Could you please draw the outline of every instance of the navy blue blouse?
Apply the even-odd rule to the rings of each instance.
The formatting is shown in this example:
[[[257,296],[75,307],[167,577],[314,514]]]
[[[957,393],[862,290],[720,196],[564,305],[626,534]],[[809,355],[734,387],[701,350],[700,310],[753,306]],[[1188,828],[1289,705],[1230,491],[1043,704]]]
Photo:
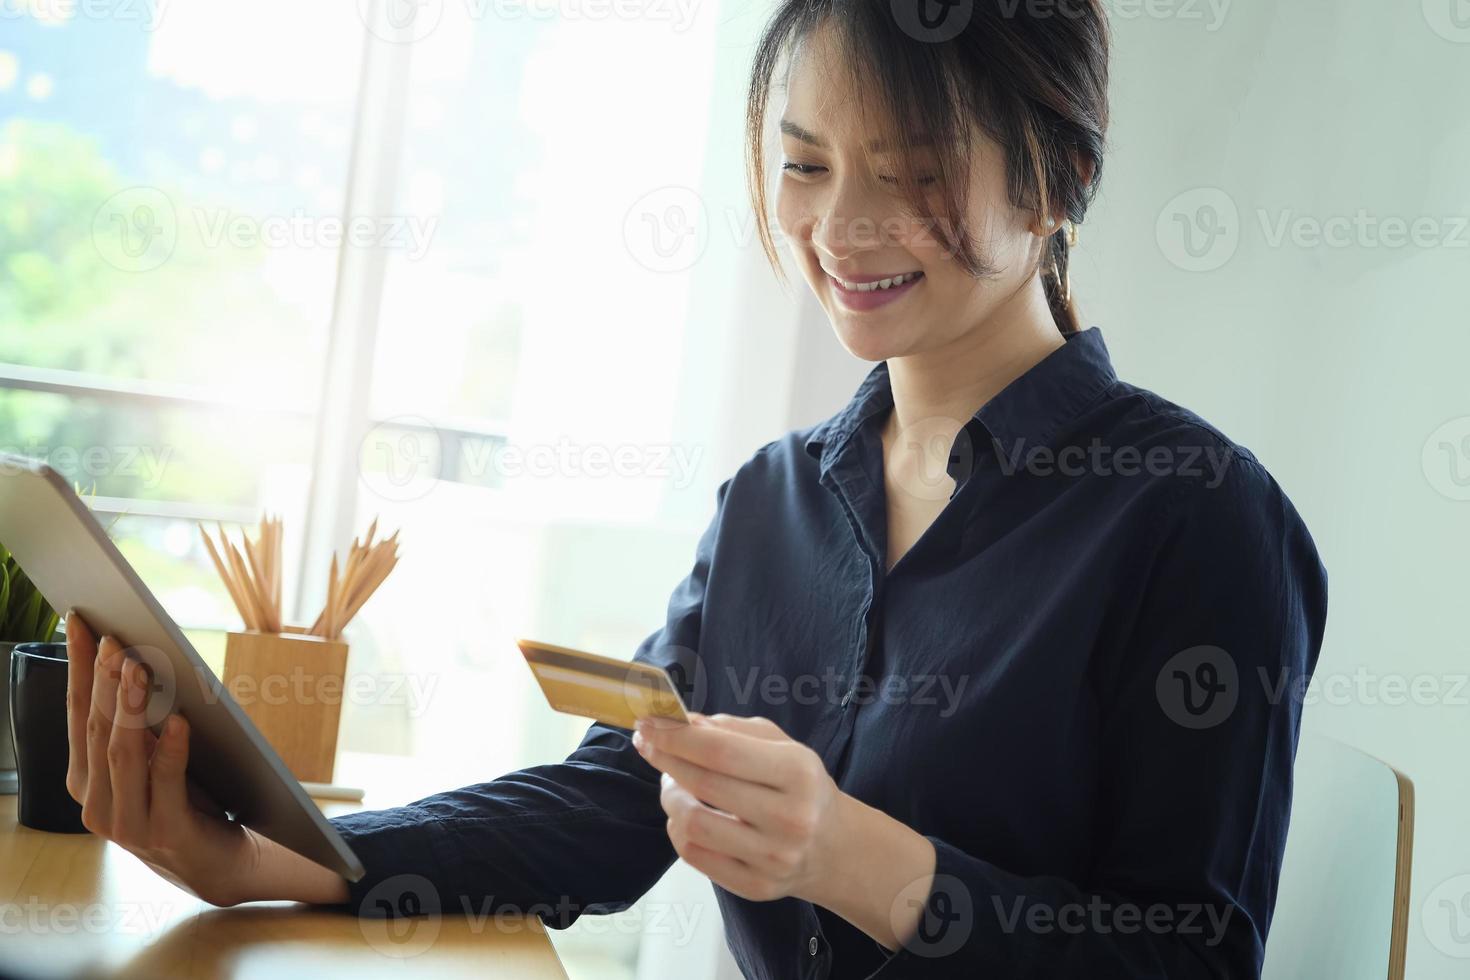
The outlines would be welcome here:
[[[960,432],[949,463],[956,489],[914,546],[886,571],[886,514],[880,427],[893,402],[885,363],[874,367],[846,407],[828,421],[769,442],[723,483],[689,575],[673,590],[664,625],[641,642],[634,658],[667,666],[695,710],[765,716],[819,753],[840,788],[933,840],[938,864],[917,935],[894,954],[825,909],[794,899],[753,903],[716,888],[731,949],[747,977],[1250,977],[1259,974],[1287,830],[1302,691],[1318,656],[1326,614],[1326,575],[1307,530],[1281,489],[1253,455],[1183,408],[1117,379],[1098,329],[1078,333],[983,406]],[[350,888],[351,909],[366,915],[518,909],[557,926],[631,905],[675,860],[659,801],[659,774],[638,756],[628,732],[594,723],[567,759],[386,810],[333,818],[369,873]],[[481,722],[466,718],[466,745],[485,735]]]

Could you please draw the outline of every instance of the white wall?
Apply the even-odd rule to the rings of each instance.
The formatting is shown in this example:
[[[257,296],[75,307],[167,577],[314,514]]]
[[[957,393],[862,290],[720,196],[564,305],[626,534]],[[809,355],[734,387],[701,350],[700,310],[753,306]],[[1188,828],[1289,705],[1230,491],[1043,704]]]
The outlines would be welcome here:
[[[1470,489],[1454,479],[1470,472],[1470,398],[1470,327],[1465,294],[1470,281],[1469,119],[1462,100],[1470,87],[1470,28],[1452,29],[1451,3],[1353,4],[1295,1],[1231,6],[1217,29],[1179,17],[1115,19],[1112,144],[1099,203],[1083,226],[1073,282],[1087,323],[1102,327],[1121,375],[1189,406],[1256,451],[1304,515],[1329,571],[1329,626],[1317,676],[1325,685],[1307,707],[1305,724],[1386,760],[1413,778],[1419,801],[1408,975],[1428,980],[1465,976],[1470,943],[1448,939],[1449,906],[1470,894],[1470,862],[1470,690],[1461,688],[1470,667],[1466,628],[1470,515]],[[1424,220],[1424,243],[1391,247],[1391,227],[1351,229],[1343,247],[1271,237],[1280,221],[1354,219],[1361,208],[1372,219]],[[1239,214],[1193,272],[1176,213],[1201,230],[1202,206],[1229,202]],[[1429,446],[1430,437],[1447,419],[1460,421]],[[1430,696],[1415,699],[1392,687],[1400,683]]]

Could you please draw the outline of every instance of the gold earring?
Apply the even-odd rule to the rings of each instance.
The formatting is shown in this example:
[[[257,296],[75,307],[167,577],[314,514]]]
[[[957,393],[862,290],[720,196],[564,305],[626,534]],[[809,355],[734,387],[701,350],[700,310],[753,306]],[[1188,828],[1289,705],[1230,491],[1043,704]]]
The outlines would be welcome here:
[[[1068,221],[1066,225],[1067,238],[1066,239],[1069,247],[1076,247],[1078,240],[1078,233],[1077,226],[1074,222]]]
[[[1062,288],[1064,303],[1070,303],[1070,269],[1064,278],[1060,273],[1057,261],[1054,257],[1052,262],[1054,277]]]

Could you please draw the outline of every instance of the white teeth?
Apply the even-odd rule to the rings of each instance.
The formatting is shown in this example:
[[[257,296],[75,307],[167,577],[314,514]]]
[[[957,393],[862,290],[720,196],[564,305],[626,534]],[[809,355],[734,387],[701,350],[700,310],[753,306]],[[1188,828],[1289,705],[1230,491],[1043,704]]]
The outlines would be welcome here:
[[[881,289],[886,289],[909,282],[919,277],[920,272],[913,272],[868,283],[854,283],[839,279],[836,280],[843,288],[850,291],[865,292]]]

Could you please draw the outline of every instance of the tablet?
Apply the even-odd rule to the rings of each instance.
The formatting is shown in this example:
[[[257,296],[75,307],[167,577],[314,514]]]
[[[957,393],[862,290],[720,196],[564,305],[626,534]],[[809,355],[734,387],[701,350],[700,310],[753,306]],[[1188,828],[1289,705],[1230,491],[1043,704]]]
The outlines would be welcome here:
[[[98,636],[112,634],[153,672],[153,686],[144,715],[150,728],[159,734],[169,713],[180,713],[190,724],[188,776],[206,791],[239,823],[355,882],[363,876],[364,867],[107,536],[95,517],[65,479],[46,463],[0,453],[0,539],[49,604],[63,614],[74,609]]]
[[[688,723],[689,716],[677,689],[666,671],[652,664],[616,659],[522,638],[516,642],[549,703],[555,710],[631,730],[642,717],[658,717]]]

